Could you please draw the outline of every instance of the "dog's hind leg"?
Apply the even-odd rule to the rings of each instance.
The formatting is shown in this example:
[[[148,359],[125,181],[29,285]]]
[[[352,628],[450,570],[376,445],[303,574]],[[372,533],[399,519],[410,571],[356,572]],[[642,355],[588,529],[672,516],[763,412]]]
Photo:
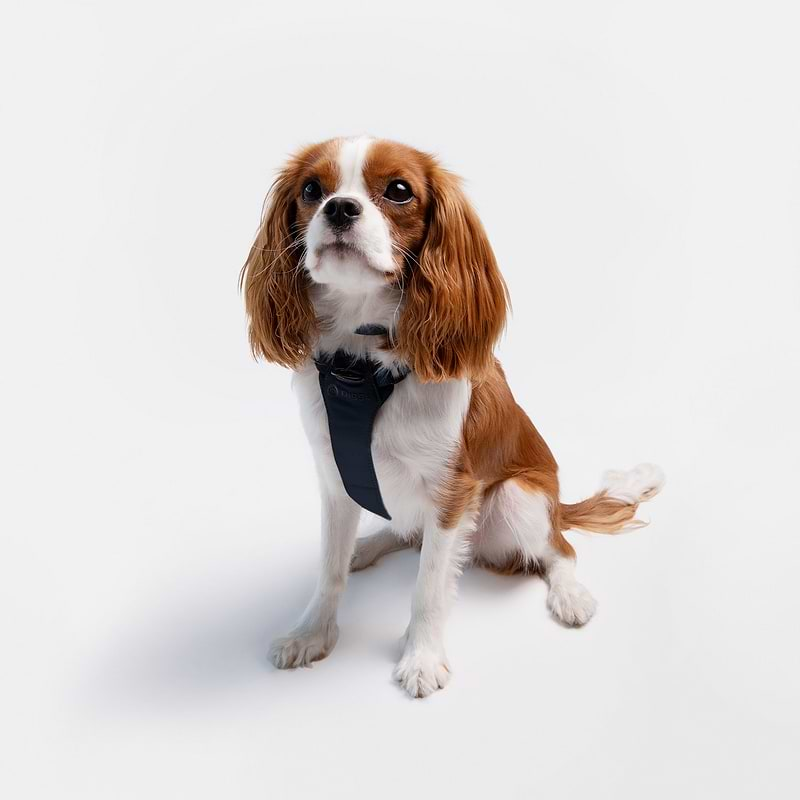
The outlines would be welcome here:
[[[475,559],[477,563],[504,573],[535,572],[542,574],[549,586],[547,605],[554,617],[565,625],[576,626],[586,624],[594,613],[597,604],[587,589],[575,579],[575,552],[558,529],[554,528],[553,502],[547,493],[524,479],[509,479],[492,490],[485,500],[475,540]]]
[[[399,536],[389,529],[385,529],[376,533],[357,539],[355,550],[350,566],[350,571],[354,572],[362,570],[373,565],[382,557],[390,553],[406,549],[412,546],[412,541]]]

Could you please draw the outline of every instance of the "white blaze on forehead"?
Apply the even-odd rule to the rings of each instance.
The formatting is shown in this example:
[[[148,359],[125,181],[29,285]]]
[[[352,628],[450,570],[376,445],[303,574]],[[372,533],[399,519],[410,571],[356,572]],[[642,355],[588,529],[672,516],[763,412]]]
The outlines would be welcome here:
[[[363,168],[370,148],[374,139],[367,136],[344,140],[341,144],[337,156],[337,160],[341,178],[340,183],[336,190],[336,194],[357,194],[366,195],[367,191],[363,176]]]

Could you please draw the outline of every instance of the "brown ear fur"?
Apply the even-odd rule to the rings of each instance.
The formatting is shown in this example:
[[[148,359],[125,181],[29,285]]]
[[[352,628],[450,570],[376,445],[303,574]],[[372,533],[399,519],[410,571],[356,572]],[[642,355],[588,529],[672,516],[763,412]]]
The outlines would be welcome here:
[[[240,287],[244,287],[245,305],[250,320],[249,333],[250,343],[254,355],[290,368],[298,368],[310,355],[310,342],[317,323],[307,290],[308,277],[300,264],[301,237],[295,227],[295,197],[297,189],[297,178],[304,153],[292,160],[276,179],[268,194],[261,226],[240,276]]]
[[[430,173],[431,204],[426,235],[416,263],[412,263],[406,290],[406,299],[398,330],[399,347],[422,382],[468,377],[477,378],[493,364],[493,347],[504,326],[508,302],[507,290],[481,222],[463,192],[458,178],[434,163]]]

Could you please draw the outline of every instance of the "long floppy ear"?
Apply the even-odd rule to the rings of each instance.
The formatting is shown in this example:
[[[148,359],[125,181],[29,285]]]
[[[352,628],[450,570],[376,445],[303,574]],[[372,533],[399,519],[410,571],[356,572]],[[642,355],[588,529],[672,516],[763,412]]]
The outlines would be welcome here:
[[[456,176],[434,164],[429,179],[432,194],[427,229],[416,263],[411,263],[404,307],[398,328],[398,345],[421,381],[441,381],[454,378],[478,377],[493,364],[493,347],[504,326],[508,304],[507,290],[482,224],[463,192]]]
[[[295,199],[298,159],[294,159],[277,177],[267,197],[261,226],[240,276],[240,288],[244,287],[245,305],[250,320],[249,331],[250,343],[254,356],[292,368],[298,368],[310,355],[312,338],[316,325],[315,315],[308,294],[306,273],[300,263],[301,241],[295,229]]]

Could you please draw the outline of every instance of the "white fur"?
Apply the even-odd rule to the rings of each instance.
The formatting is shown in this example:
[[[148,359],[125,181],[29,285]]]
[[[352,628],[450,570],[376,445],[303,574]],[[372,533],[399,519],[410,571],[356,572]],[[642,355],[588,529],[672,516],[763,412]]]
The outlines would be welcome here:
[[[403,654],[394,671],[394,677],[412,697],[424,697],[445,686],[450,676],[450,668],[443,647],[443,630],[450,599],[455,587],[455,578],[460,567],[461,544],[471,522],[466,520],[454,530],[444,531],[438,526],[436,509],[428,512],[423,539],[418,577],[413,597],[411,620],[405,635]]]
[[[350,564],[359,516],[359,509],[350,499],[341,495],[323,494],[322,513],[323,542],[322,549],[322,567],[315,592],[297,625],[287,636],[276,640],[271,645],[270,658],[278,668],[309,666],[312,662],[325,657],[333,648],[338,638],[336,616],[340,597],[345,587]]]
[[[661,468],[654,464],[642,463],[628,471],[608,471],[604,474],[601,488],[606,491],[609,496],[627,503],[640,503],[653,497],[663,488],[665,477]]]
[[[509,560],[509,554],[519,553],[531,568],[545,568],[555,555],[549,541],[551,527],[549,502],[543,494],[529,491],[516,481],[508,480],[487,495],[482,507],[474,542],[474,554],[476,558],[501,569]]]
[[[559,556],[549,565],[546,575],[549,585],[547,600],[547,605],[551,612],[559,621],[568,626],[580,626],[586,624],[596,612],[597,602],[586,588],[575,579],[575,560]]]
[[[402,300],[400,289],[382,284],[365,293],[356,294],[345,291],[334,285],[312,286],[311,295],[316,314],[322,323],[322,331],[316,344],[315,352],[333,352],[337,349],[343,349],[359,357],[370,356],[388,368],[397,370],[402,365],[390,354],[376,348],[377,340],[373,337],[356,334],[355,330],[362,324],[379,323],[392,330],[396,327]]]

